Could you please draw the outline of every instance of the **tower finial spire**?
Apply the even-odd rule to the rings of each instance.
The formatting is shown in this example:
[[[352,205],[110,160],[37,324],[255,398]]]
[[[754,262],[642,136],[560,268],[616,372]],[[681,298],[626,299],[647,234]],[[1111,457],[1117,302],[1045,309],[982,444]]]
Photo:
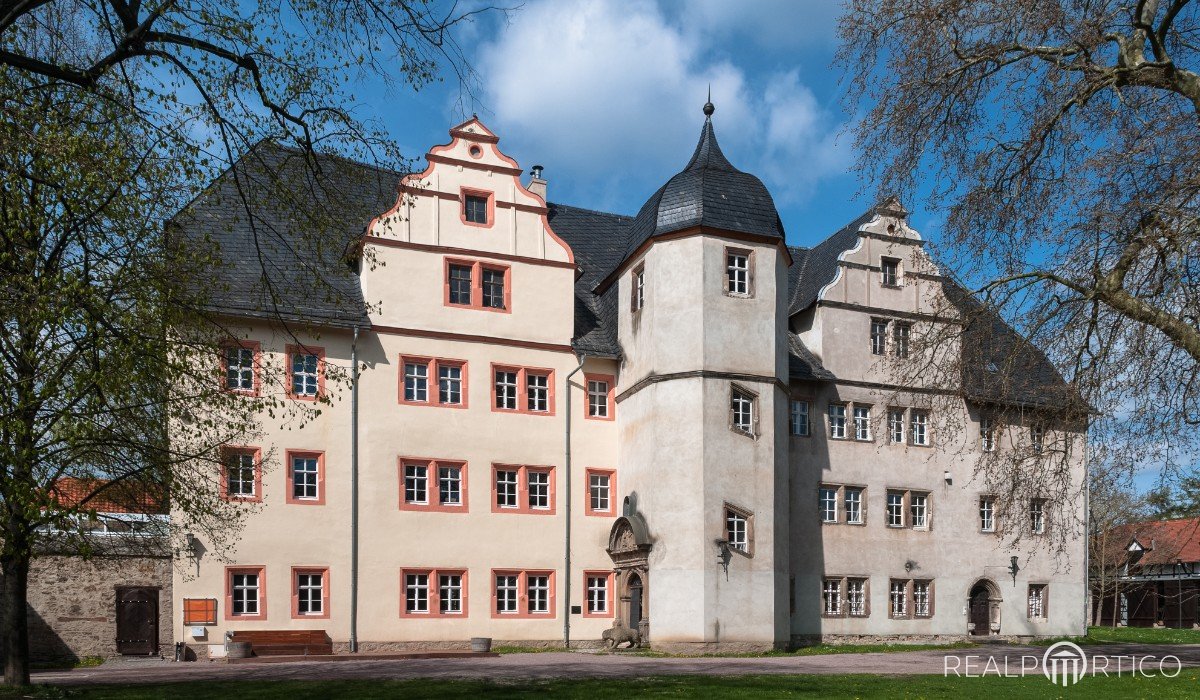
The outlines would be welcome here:
[[[710,119],[715,110],[715,108],[711,101],[711,83],[709,83],[708,90],[708,97],[706,102],[703,108],[703,112],[706,116],[706,120]]]

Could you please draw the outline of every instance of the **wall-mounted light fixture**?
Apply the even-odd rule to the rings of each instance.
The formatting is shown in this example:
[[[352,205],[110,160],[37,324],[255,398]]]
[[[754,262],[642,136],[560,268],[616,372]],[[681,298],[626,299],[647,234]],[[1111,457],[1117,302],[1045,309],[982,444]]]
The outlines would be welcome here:
[[[713,542],[717,546],[718,552],[718,562],[722,567],[728,579],[728,570],[729,564],[732,558],[732,553],[730,549],[730,545],[728,541],[724,539],[718,539]]]
[[[1010,559],[1010,564],[1009,571],[1012,577],[1013,581],[1013,585],[1015,586],[1016,580],[1017,575],[1020,570],[1018,563],[1018,557],[1014,554]]]

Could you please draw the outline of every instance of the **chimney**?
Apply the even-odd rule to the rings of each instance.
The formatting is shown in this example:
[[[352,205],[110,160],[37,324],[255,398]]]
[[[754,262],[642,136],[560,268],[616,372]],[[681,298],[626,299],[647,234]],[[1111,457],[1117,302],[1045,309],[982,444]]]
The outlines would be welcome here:
[[[542,176],[544,168],[540,165],[533,165],[530,169],[531,179],[526,189],[539,196],[545,201],[547,198],[547,182]]]

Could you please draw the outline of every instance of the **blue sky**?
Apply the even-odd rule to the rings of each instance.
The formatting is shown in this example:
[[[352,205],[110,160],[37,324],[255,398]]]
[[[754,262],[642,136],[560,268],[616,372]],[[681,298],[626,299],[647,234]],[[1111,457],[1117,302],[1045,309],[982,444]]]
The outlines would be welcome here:
[[[495,15],[462,28],[458,36],[481,81],[473,103],[464,97],[453,77],[417,92],[364,83],[359,94],[362,114],[379,120],[409,157],[421,157],[432,145],[447,142],[447,128],[476,112],[501,138],[500,147],[526,168],[538,162],[544,166],[552,201],[632,215],[663,182],[687,164],[703,124],[701,109],[711,82],[718,140],[734,165],[763,179],[774,196],[791,244],[813,245],[860,214],[876,197],[849,173],[855,154],[843,102],[845,86],[831,64],[837,45],[836,24],[841,4],[835,0],[757,0],[753,2],[645,0],[525,0],[523,6],[505,17]],[[913,225],[927,234],[929,219],[916,206]]]

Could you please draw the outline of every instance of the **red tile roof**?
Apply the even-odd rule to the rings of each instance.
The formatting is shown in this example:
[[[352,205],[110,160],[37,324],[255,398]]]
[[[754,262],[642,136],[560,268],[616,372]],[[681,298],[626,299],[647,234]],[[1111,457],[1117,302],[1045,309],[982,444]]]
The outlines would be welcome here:
[[[106,487],[104,480],[64,477],[59,479],[51,489],[51,494],[55,501],[65,507],[77,506],[92,494],[99,492],[82,506],[86,509],[106,513],[166,514],[165,499],[161,493],[141,483],[123,482]]]
[[[1114,528],[1110,540],[1114,546],[1125,548],[1135,539],[1146,551],[1135,563],[1141,566],[1171,564],[1178,562],[1200,562],[1200,517],[1182,519],[1133,523]]]

